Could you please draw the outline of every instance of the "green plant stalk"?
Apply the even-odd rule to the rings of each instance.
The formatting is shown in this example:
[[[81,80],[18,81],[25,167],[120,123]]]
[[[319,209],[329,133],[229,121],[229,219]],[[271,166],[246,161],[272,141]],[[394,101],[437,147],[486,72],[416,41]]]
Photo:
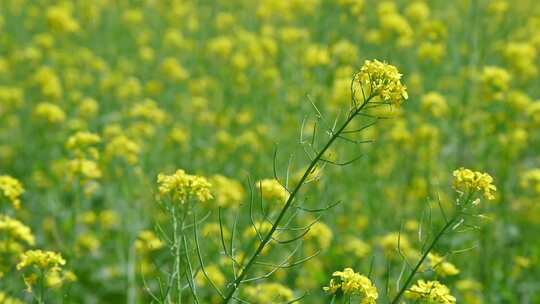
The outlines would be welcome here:
[[[467,192],[466,198],[459,208],[460,208],[454,216],[450,219],[436,236],[422,256],[408,277],[404,284],[399,291],[390,304],[396,304],[400,298],[406,290],[416,274],[418,270],[429,254],[441,238],[452,225],[454,225],[461,215],[461,211],[463,211],[471,202],[473,197],[474,191]]]
[[[173,205],[171,212],[173,219],[173,227],[174,233],[173,240],[174,244],[173,244],[175,251],[174,253],[175,257],[176,286],[178,295],[178,300],[177,298],[178,303],[182,304],[182,287],[181,276],[182,272],[181,257],[181,238],[183,238],[183,228],[179,228],[177,217],[177,212],[175,207]]]
[[[374,96],[371,95],[356,109],[352,113],[336,132],[331,136],[329,140],[316,156],[311,162],[298,183],[293,190],[268,233],[265,236],[252,256],[251,256],[246,265],[241,271],[237,278],[233,281],[228,290],[222,303],[227,304],[231,300],[239,286],[258,257],[271,239],[279,224],[288,210],[291,206],[295,198],[304,184],[305,181],[311,173],[313,169],[321,159],[324,154],[350,123],[364,108]]]
[[[44,300],[44,289],[45,291],[44,284],[45,273],[42,268],[41,270],[40,268],[39,283],[39,294],[36,298],[38,304],[42,304],[45,303]]]
[[[138,232],[137,224],[139,221],[140,216],[136,213],[139,208],[137,201],[132,202],[135,204],[135,208],[131,209],[127,206],[127,201],[122,204],[122,214],[125,214],[124,229],[121,237],[126,245],[127,249],[126,273],[127,275],[126,281],[127,285],[127,291],[126,304],[136,303],[138,302],[137,295],[136,265],[137,255],[133,240],[137,238],[137,230]],[[126,183],[122,183],[121,189],[123,197],[130,197],[130,189],[126,185]],[[124,163],[122,163],[122,171],[124,172],[128,170]],[[134,182],[130,180],[129,183]]]
[[[128,287],[127,298],[127,303],[136,303],[137,294],[136,293],[136,265],[135,267],[136,259],[136,254],[134,245],[130,245],[128,248],[127,271],[127,283]]]
[[[450,220],[445,225],[439,232],[433,240],[416,265],[399,291],[391,302],[391,304],[396,304],[407,289],[414,277],[425,260],[434,247],[450,227],[455,223],[459,216],[455,216]]]

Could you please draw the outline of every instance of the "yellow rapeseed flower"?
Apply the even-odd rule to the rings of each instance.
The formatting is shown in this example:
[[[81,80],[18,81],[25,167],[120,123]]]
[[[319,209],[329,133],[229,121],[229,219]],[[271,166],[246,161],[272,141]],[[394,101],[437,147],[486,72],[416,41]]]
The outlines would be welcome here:
[[[451,304],[456,303],[456,298],[450,294],[449,288],[437,281],[430,281],[418,280],[416,284],[406,291],[405,292],[405,297],[412,300],[422,301],[422,303]]]
[[[262,195],[263,198],[267,200],[275,200],[281,202],[285,202],[289,195],[288,191],[277,181],[274,179],[264,179],[257,182],[256,186]]]
[[[444,277],[447,276],[453,276],[459,274],[459,269],[453,264],[449,262],[445,261],[445,258],[436,254],[432,253],[428,253],[428,259],[430,267],[440,276]]]
[[[285,286],[278,283],[264,283],[254,286],[246,286],[243,291],[246,297],[253,303],[278,303],[290,301],[294,299],[294,294],[292,290]]]
[[[531,190],[533,193],[537,193],[540,194],[540,168],[533,168],[535,169],[530,169],[524,172],[521,177],[520,183],[523,188]]]
[[[453,172],[454,179],[453,182],[453,186],[456,190],[470,193],[475,192],[481,192],[486,199],[491,200],[495,199],[494,194],[497,190],[493,182],[493,178],[489,174],[471,170],[463,168],[458,169]]]
[[[221,207],[235,207],[242,203],[245,193],[241,183],[233,179],[220,175],[215,175],[211,178],[211,182],[215,189],[216,203]]]
[[[0,303],[5,304],[23,304],[24,302],[15,298],[13,298],[9,296],[5,293],[1,291],[0,292]]]
[[[311,226],[309,232],[305,236],[305,240],[313,240],[317,242],[318,248],[325,249],[329,247],[333,238],[333,232],[329,226],[321,222],[317,222]]]
[[[160,173],[157,178],[158,190],[161,197],[169,196],[173,202],[177,202],[184,204],[188,199],[193,198],[200,202],[205,202],[213,198],[210,189],[211,189],[211,185],[205,177],[187,174],[184,170],[179,169],[173,175],[168,175]]]
[[[446,100],[443,95],[442,95],[437,92],[429,92],[422,96],[421,101],[421,108],[435,117],[439,118],[445,116],[448,111],[448,105]]]
[[[153,231],[148,230],[144,230],[139,233],[137,240],[135,242],[135,247],[137,251],[142,254],[152,252],[160,249],[164,246],[163,242],[159,239]]]
[[[84,131],[80,131],[74,134],[75,135],[70,136],[66,142],[66,148],[70,150],[74,150],[79,149],[99,143],[101,139],[100,139],[99,135],[90,132]]]
[[[118,135],[111,139],[107,144],[105,148],[105,157],[110,160],[115,158],[119,159],[123,159],[130,164],[134,164],[138,161],[141,148],[139,144],[124,135]]]
[[[378,297],[378,292],[375,286],[368,277],[355,272],[352,268],[346,268],[342,271],[338,271],[334,272],[328,286],[323,288],[324,291],[331,294],[335,294],[339,291],[346,295],[360,295],[362,298],[361,304],[375,304]]]
[[[71,11],[69,7],[63,6],[57,5],[59,6],[52,6],[48,8],[46,12],[47,22],[51,29],[58,32],[74,32],[78,31],[80,27],[77,21],[73,17]]]
[[[21,270],[30,266],[34,266],[42,270],[59,270],[61,266],[65,265],[66,262],[63,258],[60,253],[50,251],[34,250],[28,250],[22,254],[20,258],[20,262],[16,266],[17,270]]]
[[[206,266],[205,265],[205,270],[208,277],[212,283],[219,287],[225,286],[226,281],[227,283],[226,278],[218,266],[211,264]],[[210,283],[202,271],[199,271],[197,275],[195,277],[195,282],[196,282],[198,286],[209,286]]]
[[[508,71],[502,68],[494,66],[485,66],[480,76],[481,77],[482,87],[483,92],[488,99],[501,99],[510,87],[511,76]]]
[[[0,175],[0,197],[5,197],[17,210],[21,205],[20,196],[24,193],[24,189],[21,183],[16,179],[10,176],[6,175]]]
[[[35,106],[33,113],[34,117],[40,120],[43,120],[49,123],[54,124],[58,124],[64,122],[66,118],[65,112],[57,105],[52,103],[46,102],[41,102]]]
[[[75,159],[67,161],[67,169],[70,178],[74,178],[78,177],[82,179],[98,179],[102,177],[102,173],[97,163],[93,160],[86,159],[80,158]]]
[[[29,227],[25,225],[21,222],[6,215],[0,215],[0,231],[2,234],[2,240],[15,241],[22,241],[29,245],[34,245],[35,239]]]
[[[399,105],[408,98],[406,87],[401,82],[401,75],[395,66],[376,60],[366,60],[359,73],[355,77],[355,82],[359,84],[366,98],[370,96],[378,97],[384,101],[389,102],[394,105]]]

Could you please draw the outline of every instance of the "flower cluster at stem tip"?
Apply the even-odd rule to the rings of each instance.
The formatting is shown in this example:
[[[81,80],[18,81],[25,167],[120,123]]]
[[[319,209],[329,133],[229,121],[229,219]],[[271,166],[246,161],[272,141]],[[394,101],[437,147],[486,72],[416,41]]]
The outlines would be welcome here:
[[[428,257],[429,263],[436,274],[442,277],[451,276],[452,276],[456,275],[460,273],[459,269],[453,264],[449,262],[445,261],[445,258],[434,253],[429,253],[427,257]]]
[[[0,194],[6,197],[12,204],[14,208],[18,209],[21,203],[20,196],[24,193],[24,189],[21,183],[16,179],[10,176],[6,175],[0,175]]]
[[[0,303],[9,304],[21,304],[25,303],[17,299],[13,298],[9,296],[5,293],[0,291]]]
[[[178,202],[183,204],[191,198],[195,199],[199,202],[205,202],[213,198],[210,190],[211,185],[205,177],[187,174],[184,170],[179,169],[173,175],[167,175],[162,173],[158,175],[157,179],[159,195],[163,197],[169,196],[173,202]]]
[[[62,267],[66,262],[60,254],[55,252],[50,251],[34,250],[28,250],[22,254],[19,262],[16,267],[19,270],[31,266],[35,266],[43,270],[59,270],[61,265]]]
[[[64,271],[63,266],[67,263],[60,253],[51,251],[37,250],[28,250],[20,255],[20,260],[16,267],[18,271],[24,272],[23,277],[28,292],[32,292],[33,286],[37,284],[40,280],[46,287],[57,288],[61,286],[65,282],[73,282],[77,280],[76,275],[70,271]],[[26,271],[27,267],[31,269],[30,272]]]
[[[0,231],[3,236],[4,240],[0,241],[0,252],[2,252],[6,249],[14,245],[8,246],[11,242],[9,241],[18,240],[22,241],[30,245],[35,245],[35,238],[32,233],[29,227],[28,227],[21,222],[6,215],[0,214]]]
[[[454,189],[467,193],[481,192],[486,199],[491,200],[495,199],[494,193],[497,191],[496,187],[493,183],[493,178],[489,174],[471,170],[463,168],[458,169],[453,172],[454,179],[453,184]]]
[[[456,303],[456,298],[450,294],[449,288],[437,281],[430,281],[418,280],[416,284],[411,287],[410,289],[405,292],[405,298],[418,301],[422,301],[421,303],[452,304]]]
[[[368,98],[369,96],[378,97],[382,100],[398,107],[404,100],[408,99],[408,94],[405,86],[401,82],[402,75],[395,66],[376,60],[366,60],[359,72],[354,78],[355,83],[360,85],[364,98]]]
[[[356,272],[351,268],[346,268],[342,271],[338,271],[334,272],[328,286],[323,288],[324,291],[331,294],[337,294],[341,293],[347,295],[360,295],[362,298],[361,304],[375,304],[378,297],[378,292],[376,288],[369,278]]]

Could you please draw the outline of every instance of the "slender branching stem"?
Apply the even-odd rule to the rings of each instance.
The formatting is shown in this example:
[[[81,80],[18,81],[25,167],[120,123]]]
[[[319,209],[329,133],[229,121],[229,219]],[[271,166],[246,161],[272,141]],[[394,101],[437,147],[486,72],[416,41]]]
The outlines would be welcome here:
[[[173,220],[173,243],[175,262],[175,274],[178,302],[178,303],[182,303],[182,269],[181,246],[181,241],[183,237],[183,227],[179,227],[178,218],[178,213],[174,205],[171,209],[171,213]]]
[[[37,299],[37,303],[40,304],[46,303],[44,301],[44,292],[45,288],[44,288],[45,270],[44,272],[41,268],[40,270],[39,283],[39,295]]]
[[[306,180],[310,175],[313,169],[322,158],[324,154],[340,136],[355,117],[360,113],[373,97],[369,95],[359,107],[353,109],[343,124],[335,131],[331,133],[331,137],[328,141],[312,160],[298,183],[292,191],[278,215],[270,230],[266,234],[255,251],[250,257],[245,265],[237,277],[229,286],[222,303],[225,304],[231,300],[245,277],[263,250],[271,240],[281,221],[291,206]]]
[[[434,247],[439,241],[442,237],[447,231],[449,229],[455,224],[459,217],[460,216],[455,216],[445,224],[427,248],[407,278],[405,282],[399,291],[391,302],[391,304],[396,304],[407,289],[414,278],[414,277],[425,260]]]
[[[428,246],[418,262],[412,270],[406,280],[404,284],[391,302],[391,304],[396,304],[407,289],[421,266],[429,254],[447,231],[450,229],[454,229],[462,223],[463,219],[464,212],[470,205],[473,201],[474,192],[471,191],[467,193],[463,193],[461,197],[457,201],[457,206],[458,208],[455,213],[450,220],[447,220],[446,215],[443,209],[440,205],[442,215],[446,222],[443,227]],[[465,200],[461,200],[464,196]]]

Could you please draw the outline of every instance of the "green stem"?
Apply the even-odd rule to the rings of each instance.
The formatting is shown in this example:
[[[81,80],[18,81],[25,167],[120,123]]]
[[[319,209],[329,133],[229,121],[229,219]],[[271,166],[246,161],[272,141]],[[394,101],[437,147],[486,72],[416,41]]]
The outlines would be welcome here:
[[[390,304],[396,304],[407,289],[414,277],[425,260],[434,247],[445,233],[455,222],[458,218],[458,216],[454,216],[450,221],[449,220],[436,236],[431,243],[411,272],[408,277],[404,284],[399,291]]]
[[[173,240],[174,244],[173,244],[175,251],[174,253],[175,257],[176,286],[178,295],[178,303],[182,303],[182,291],[181,276],[182,272],[181,259],[181,245],[180,240],[183,236],[183,232],[181,228],[179,228],[176,209],[173,205],[171,212],[173,219],[173,227],[174,233]]]
[[[127,298],[127,304],[136,303],[136,265],[136,254],[134,245],[128,243],[128,247],[127,268],[127,283],[128,287]]]
[[[44,272],[41,268],[40,270],[40,280],[39,278],[40,283],[39,294],[38,298],[38,302],[39,304],[43,304],[45,302],[43,301],[44,295],[44,276],[45,278]]]
[[[278,215],[276,220],[269,231],[265,236],[252,256],[251,256],[246,265],[241,271],[237,278],[231,283],[229,288],[222,303],[225,304],[231,300],[242,281],[260,254],[271,239],[279,224],[288,210],[291,206],[295,198],[304,184],[305,181],[311,173],[313,169],[321,159],[324,154],[345,129],[354,118],[369,102],[374,96],[370,96],[356,109],[352,112],[340,128],[334,133],[332,135],[326,144],[311,162],[297,185],[295,187]]]
[[[331,300],[330,304],[334,304],[335,303],[336,295],[334,294],[331,299]]]

